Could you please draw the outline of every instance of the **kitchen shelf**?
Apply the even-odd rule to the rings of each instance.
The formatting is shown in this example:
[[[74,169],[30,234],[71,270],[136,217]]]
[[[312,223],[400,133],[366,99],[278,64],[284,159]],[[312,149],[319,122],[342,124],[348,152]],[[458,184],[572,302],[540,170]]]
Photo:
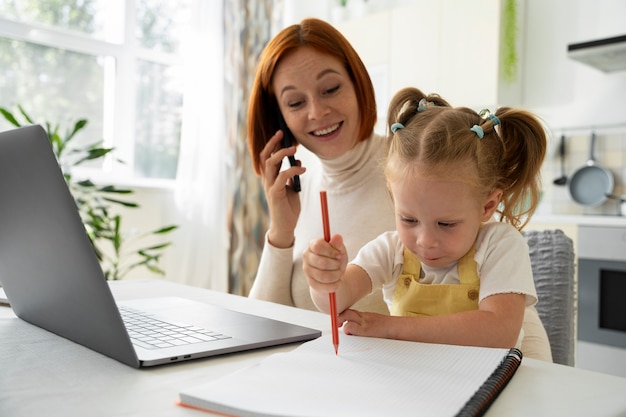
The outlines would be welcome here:
[[[609,227],[626,226],[626,217],[622,216],[618,216],[606,215],[602,216],[592,215],[577,215],[541,214],[537,214],[532,217],[530,224],[569,224],[573,225],[604,226]]]

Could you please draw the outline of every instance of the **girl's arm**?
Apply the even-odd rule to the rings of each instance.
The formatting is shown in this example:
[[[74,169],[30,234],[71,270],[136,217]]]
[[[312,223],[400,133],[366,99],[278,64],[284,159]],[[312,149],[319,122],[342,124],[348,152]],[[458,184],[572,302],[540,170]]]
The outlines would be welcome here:
[[[359,312],[352,310],[347,310],[338,315],[339,322],[344,322],[344,333],[355,335],[434,343],[509,348],[516,345],[524,316],[525,306],[525,295],[521,294],[496,294],[483,299],[476,310],[440,316],[426,317],[391,317],[370,313]]]

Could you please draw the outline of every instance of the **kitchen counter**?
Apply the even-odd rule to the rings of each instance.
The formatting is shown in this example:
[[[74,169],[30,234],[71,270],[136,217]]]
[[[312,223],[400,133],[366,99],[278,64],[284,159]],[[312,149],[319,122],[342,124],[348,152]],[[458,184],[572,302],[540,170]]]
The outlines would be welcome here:
[[[622,216],[602,215],[582,215],[560,214],[535,214],[524,230],[558,229],[563,231],[566,235],[572,239],[575,253],[578,254],[578,230],[580,226],[589,226],[613,228],[618,227],[626,227],[626,217]]]
[[[554,224],[573,225],[582,226],[580,225],[593,226],[622,227],[626,227],[626,216],[616,216],[606,215],[602,216],[592,215],[570,215],[548,214],[535,214],[532,218],[530,223],[535,225],[540,224]]]

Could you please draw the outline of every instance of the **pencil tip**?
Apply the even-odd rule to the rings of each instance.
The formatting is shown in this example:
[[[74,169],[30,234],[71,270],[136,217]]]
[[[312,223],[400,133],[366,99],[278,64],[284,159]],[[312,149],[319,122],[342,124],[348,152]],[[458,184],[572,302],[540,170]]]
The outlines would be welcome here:
[[[337,356],[338,354],[338,345],[334,345],[335,349],[335,352]]]

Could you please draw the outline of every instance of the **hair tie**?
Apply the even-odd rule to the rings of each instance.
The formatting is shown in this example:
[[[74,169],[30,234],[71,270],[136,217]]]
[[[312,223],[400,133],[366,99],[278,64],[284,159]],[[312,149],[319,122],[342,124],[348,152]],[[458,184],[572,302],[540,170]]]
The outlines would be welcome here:
[[[491,120],[493,126],[496,126],[500,124],[500,119],[493,113],[491,113],[489,109],[484,109],[479,112],[480,117],[484,119],[488,119]]]
[[[481,126],[477,125],[473,125],[470,129],[472,131],[477,135],[479,139],[482,139],[484,136],[484,132]]]
[[[404,127],[404,125],[400,123],[393,123],[390,128],[392,132],[393,133],[395,134],[397,130],[405,128]]]
[[[492,122],[492,125],[495,126],[499,125],[500,124],[500,120],[495,114],[491,114],[487,116]]]
[[[424,98],[423,98],[419,100],[417,111],[418,113],[428,108],[436,106],[435,105],[435,103],[428,101]]]

